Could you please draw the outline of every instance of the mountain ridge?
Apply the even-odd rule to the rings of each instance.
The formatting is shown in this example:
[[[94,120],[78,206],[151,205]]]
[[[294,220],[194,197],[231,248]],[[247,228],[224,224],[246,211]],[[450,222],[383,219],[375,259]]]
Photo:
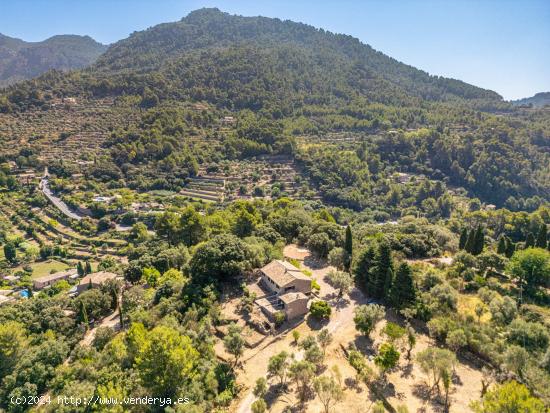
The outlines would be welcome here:
[[[550,92],[539,92],[532,96],[524,98],[511,101],[513,105],[531,105],[535,107],[542,107],[546,105],[550,105]]]
[[[34,42],[29,42],[0,33],[0,86],[6,86],[24,80],[30,79],[40,75],[52,69],[63,70],[79,69],[89,65],[106,50],[108,46],[97,42],[89,36],[71,35],[54,35],[42,41]]]
[[[16,98],[18,107],[42,105],[43,100],[37,100],[32,92],[41,89],[54,90],[57,95],[108,96],[154,94],[158,99],[203,100],[231,110],[280,108],[287,114],[307,105],[316,105],[336,107],[356,102],[363,104],[378,103],[414,107],[431,102],[458,101],[476,105],[480,101],[489,106],[509,105],[496,92],[473,86],[459,80],[435,76],[400,62],[348,35],[336,34],[301,23],[265,17],[246,17],[228,14],[216,9],[199,9],[173,23],[164,23],[133,33],[127,38],[113,44],[90,66],[77,72],[65,74],[48,73],[26,85],[22,84]],[[251,60],[251,55],[258,56],[258,60]]]
[[[108,72],[115,73],[127,70],[136,70],[140,73],[156,70],[168,60],[181,57],[193,50],[205,50],[218,48],[256,45],[260,47],[274,47],[282,45],[292,45],[298,47],[328,49],[339,57],[347,58],[375,72],[384,79],[410,91],[412,82],[422,83],[425,87],[432,86],[438,89],[433,97],[427,90],[419,91],[419,97],[430,100],[465,92],[465,98],[486,98],[499,100],[503,98],[495,92],[465,83],[460,80],[435,76],[394,59],[349,35],[337,34],[302,23],[265,17],[245,17],[222,12],[218,9],[205,8],[193,11],[177,22],[163,23],[142,31],[132,33],[129,37],[113,44],[98,60],[92,67],[100,72]],[[139,69],[132,64],[136,50],[146,55],[139,60]]]
[[[361,152],[372,150],[381,159],[371,161],[366,176],[377,171],[379,161],[399,166],[399,170],[445,181],[457,187],[463,187],[482,200],[499,206],[538,205],[550,187],[547,171],[549,147],[544,113],[525,113],[516,109],[496,93],[456,80],[434,76],[399,62],[350,36],[335,34],[303,24],[269,18],[232,16],[214,9],[203,9],[191,13],[180,21],[158,25],[132,35],[114,44],[92,65],[84,69],[66,73],[55,71],[0,91],[0,112],[11,114],[18,112],[55,109],[64,98],[71,97],[81,112],[99,103],[112,102],[112,113],[128,108],[144,118],[140,124],[122,126],[113,132],[113,169],[125,168],[130,153],[134,163],[153,160],[151,170],[170,170],[170,165],[157,166],[173,152],[183,151],[181,127],[173,126],[198,116],[210,119],[230,115],[237,126],[212,132],[223,148],[221,156],[230,159],[275,154],[302,156],[295,151],[301,138],[322,139],[333,133],[350,132],[367,145]],[[335,180],[325,178],[326,167],[319,175],[318,185],[326,189],[327,200],[347,207],[362,208],[370,204],[369,184],[355,189],[355,179],[344,182],[335,190]],[[154,114],[168,124],[165,135],[159,134]],[[313,153],[310,165],[318,165],[318,158],[331,157],[333,153]],[[206,116],[196,105],[213,110]],[[342,169],[339,165],[332,176],[337,178]],[[17,126],[18,113],[10,117]],[[190,158],[184,150],[182,160]]]

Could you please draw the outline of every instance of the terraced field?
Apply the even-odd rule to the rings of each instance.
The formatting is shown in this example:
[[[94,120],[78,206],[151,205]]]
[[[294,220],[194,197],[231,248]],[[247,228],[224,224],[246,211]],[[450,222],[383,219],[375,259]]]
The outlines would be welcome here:
[[[56,244],[66,248],[68,260],[94,259],[99,260],[106,257],[113,257],[119,260],[120,248],[125,246],[127,242],[121,239],[111,238],[108,232],[99,236],[86,236],[75,231],[69,226],[60,221],[54,210],[47,208],[43,209],[37,208],[30,209],[21,199],[3,197],[0,206],[0,211],[8,220],[11,224],[10,232],[21,236],[25,241],[34,243],[38,245]]]
[[[299,188],[299,172],[292,158],[281,156],[266,156],[250,160],[226,162],[221,165],[209,165],[200,169],[197,177],[190,178],[185,188],[179,194],[206,201],[219,202],[243,199],[270,197],[276,196],[283,192],[290,196],[297,195]]]
[[[139,110],[135,108],[130,108],[115,106],[114,100],[105,99],[81,102],[74,105],[57,105],[45,110],[34,110],[23,113],[5,114],[0,114],[0,140],[6,155],[12,155],[16,153],[23,147],[33,147],[39,155],[39,159],[45,161],[61,159],[67,160],[76,159],[91,159],[103,150],[102,145],[107,138],[113,128],[131,124],[139,119]],[[13,141],[17,141],[17,145],[13,145]]]

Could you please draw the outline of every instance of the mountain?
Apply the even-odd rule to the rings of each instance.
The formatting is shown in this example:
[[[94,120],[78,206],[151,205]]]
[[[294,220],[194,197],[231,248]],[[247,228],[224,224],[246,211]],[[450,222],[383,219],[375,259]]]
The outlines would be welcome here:
[[[516,209],[535,209],[550,195],[550,142],[546,113],[527,114],[517,110],[496,93],[461,81],[432,75],[400,62],[347,35],[332,33],[303,24],[271,18],[234,16],[215,9],[200,9],[175,22],[160,24],[115,43],[89,67],[69,72],[49,71],[38,78],[19,83],[0,92],[0,113],[4,113],[13,127],[4,133],[6,143],[20,138],[13,131],[26,131],[18,112],[28,112],[29,125],[35,127],[33,107],[49,114],[60,123],[57,103],[64,97],[74,97],[79,104],[68,113],[72,125],[79,110],[86,123],[102,122],[100,117],[87,115],[86,108],[94,112],[106,102],[115,102],[108,110],[115,115],[125,107],[141,119],[138,123],[125,122],[104,141],[103,149],[109,149],[109,160],[98,175],[123,177],[138,188],[179,190],[181,182],[172,186],[162,176],[174,177],[174,171],[185,169],[177,178],[181,181],[195,172],[197,163],[206,166],[224,159],[239,159],[275,154],[294,156],[321,191],[325,200],[354,209],[375,208],[387,200],[381,196],[390,190],[390,172],[405,172],[425,176],[464,189],[484,202]],[[328,149],[303,152],[300,140],[344,142],[341,133],[350,133],[349,141],[363,145],[353,149],[336,146]],[[227,115],[233,116],[235,125],[218,131],[219,119]],[[395,190],[395,198],[411,199],[410,194]],[[189,109],[199,103],[209,111]],[[37,131],[28,136],[30,140],[45,133]],[[205,145],[209,138],[215,140],[219,146]]]
[[[44,79],[47,89],[60,89],[60,93],[95,95],[141,94],[150,90],[159,98],[203,100],[232,109],[269,109],[274,107],[286,114],[304,105],[329,105],[333,107],[356,101],[381,103],[404,106],[417,106],[423,101],[485,100],[497,105],[503,99],[494,92],[473,86],[458,80],[434,76],[391,58],[350,36],[332,33],[304,24],[263,17],[246,17],[231,15],[215,9],[202,9],[191,13],[178,22],[166,23],[138,32],[114,44],[89,68],[74,76],[51,74]]]
[[[521,99],[513,101],[512,100],[512,104],[519,106],[531,105],[534,107],[542,107],[546,105],[550,105],[550,92],[540,92],[531,97]]]
[[[191,13],[179,22],[161,24],[144,31],[134,33],[127,39],[117,42],[93,66],[95,72],[113,74],[129,72],[144,74],[160,71],[178,89],[206,88],[215,93],[214,89],[233,93],[236,88],[253,92],[256,85],[263,88],[267,83],[276,94],[325,94],[354,96],[363,95],[375,100],[383,100],[379,89],[387,89],[393,94],[432,100],[446,100],[454,98],[475,99],[501,99],[496,93],[469,85],[461,81],[434,76],[391,58],[350,36],[332,33],[304,24],[263,17],[246,17],[230,15],[215,9],[202,9]],[[189,74],[193,75],[193,86],[182,82]]]
[[[54,36],[41,42],[27,42],[0,34],[0,86],[5,86],[21,80],[29,79],[38,76],[51,69],[68,70],[82,68],[92,63],[106,50],[107,46],[97,42],[88,36],[66,35]]]

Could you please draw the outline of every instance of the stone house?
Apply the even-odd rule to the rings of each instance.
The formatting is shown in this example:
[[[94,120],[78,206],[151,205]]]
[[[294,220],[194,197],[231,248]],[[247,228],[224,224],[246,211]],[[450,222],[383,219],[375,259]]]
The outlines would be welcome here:
[[[37,278],[33,280],[33,288],[36,290],[40,290],[50,286],[61,280],[66,280],[70,278],[75,276],[77,273],[76,269],[69,269],[71,270],[62,271],[51,274],[41,277]]]
[[[76,289],[77,293],[80,293],[87,290],[91,288],[99,288],[105,283],[110,280],[117,279],[118,275],[114,273],[103,271],[97,272],[89,274],[82,278],[79,283]]]
[[[300,292],[306,295],[310,295],[311,291],[311,279],[289,262],[280,260],[275,260],[265,266],[260,270],[261,274],[261,279],[264,286],[271,291],[279,295],[282,295],[288,292]]]
[[[294,266],[288,262],[279,260],[275,260],[265,266],[260,270],[261,276],[261,285],[270,292],[265,296],[256,300],[256,302],[269,319],[273,320],[276,313],[283,312],[287,320],[291,320],[305,315],[308,311],[309,296],[311,293],[311,279]]]
[[[304,294],[300,292],[290,292],[277,297],[279,298],[279,302],[282,307],[282,311],[284,311],[288,320],[303,316],[308,313],[308,306],[309,298]]]

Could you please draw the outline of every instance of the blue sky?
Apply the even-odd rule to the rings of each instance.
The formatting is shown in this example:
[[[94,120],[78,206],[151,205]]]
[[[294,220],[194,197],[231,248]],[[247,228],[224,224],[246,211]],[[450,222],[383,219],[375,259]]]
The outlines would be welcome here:
[[[245,15],[261,15],[303,22],[335,32],[349,34],[399,60],[434,74],[455,78],[496,91],[508,99],[530,96],[540,91],[550,91],[550,0],[342,0],[338,1],[282,0],[214,0],[210,1],[190,0],[0,0],[0,33],[30,41],[42,40],[55,34],[87,34],[104,43],[110,43],[128,36],[131,32],[141,30],[159,23],[178,20],[189,12],[201,7],[216,7],[231,13]]]

